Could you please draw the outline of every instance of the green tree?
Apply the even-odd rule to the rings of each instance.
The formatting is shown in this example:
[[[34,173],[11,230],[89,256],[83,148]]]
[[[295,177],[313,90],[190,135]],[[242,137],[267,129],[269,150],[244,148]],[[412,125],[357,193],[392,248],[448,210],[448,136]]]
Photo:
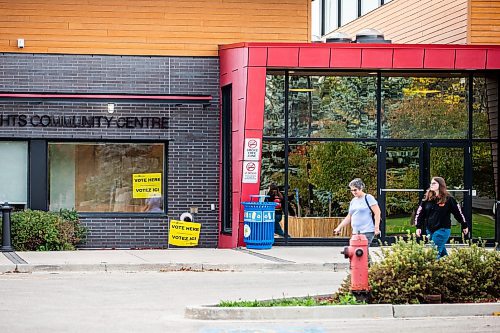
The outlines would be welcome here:
[[[369,189],[376,190],[376,172],[377,162],[374,146],[365,146],[358,143],[348,142],[328,142],[326,143],[319,143],[311,145],[310,154],[310,160],[311,170],[309,176],[309,182],[319,189],[332,193],[332,200],[336,201],[341,204],[342,208],[346,209],[351,198],[351,194],[348,190],[348,183],[353,179],[357,177],[361,177]]]

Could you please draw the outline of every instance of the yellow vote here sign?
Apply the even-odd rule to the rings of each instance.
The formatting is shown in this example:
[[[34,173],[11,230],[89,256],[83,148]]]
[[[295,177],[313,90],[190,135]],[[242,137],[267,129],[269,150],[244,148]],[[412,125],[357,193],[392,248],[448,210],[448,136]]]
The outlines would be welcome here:
[[[201,227],[201,223],[191,222],[187,222],[176,220],[171,220],[170,223],[169,234],[169,238],[168,240],[169,244],[177,246],[197,246],[198,244]]]
[[[142,173],[140,174],[133,174],[133,198],[145,199],[155,197],[161,197],[162,193],[161,191],[162,187],[162,173]]]

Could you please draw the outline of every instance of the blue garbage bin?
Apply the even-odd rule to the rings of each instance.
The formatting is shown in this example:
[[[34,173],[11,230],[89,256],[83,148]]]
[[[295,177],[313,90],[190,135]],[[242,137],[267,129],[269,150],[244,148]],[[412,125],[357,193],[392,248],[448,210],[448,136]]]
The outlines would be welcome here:
[[[259,197],[259,201],[242,202],[244,209],[244,241],[248,249],[270,249],[274,242],[274,233],[275,211],[276,202],[263,202],[263,199],[267,196],[255,195],[251,195],[251,200],[255,197]]]

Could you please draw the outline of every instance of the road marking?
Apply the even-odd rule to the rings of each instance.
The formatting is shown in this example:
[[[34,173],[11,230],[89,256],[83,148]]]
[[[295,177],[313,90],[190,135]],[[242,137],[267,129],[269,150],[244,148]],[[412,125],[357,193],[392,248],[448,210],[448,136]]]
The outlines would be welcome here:
[[[278,327],[263,327],[259,324],[259,328],[251,328],[253,327],[245,328],[226,328],[222,327],[204,328],[199,331],[199,333],[324,333],[326,332],[323,328],[315,326],[292,327],[288,328]]]

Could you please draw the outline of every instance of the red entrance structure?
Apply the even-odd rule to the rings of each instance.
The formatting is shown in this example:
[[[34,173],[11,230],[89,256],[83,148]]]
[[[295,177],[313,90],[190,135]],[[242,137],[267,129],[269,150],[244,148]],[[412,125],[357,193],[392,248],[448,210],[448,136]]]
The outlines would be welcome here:
[[[231,116],[232,120],[231,135],[231,151],[232,207],[230,213],[231,231],[225,233],[221,224],[218,247],[223,248],[232,248],[243,245],[243,209],[240,203],[249,200],[250,195],[259,193],[260,185],[259,175],[255,180],[244,180],[244,151],[245,139],[252,138],[259,139],[262,146],[264,110],[267,71],[271,69],[298,70],[378,70],[403,72],[434,71],[472,71],[491,72],[500,70],[500,47],[488,45],[415,45],[379,44],[271,43],[239,43],[219,47],[220,66],[220,82],[221,90],[231,84]],[[260,173],[259,160],[257,164],[258,176]]]

